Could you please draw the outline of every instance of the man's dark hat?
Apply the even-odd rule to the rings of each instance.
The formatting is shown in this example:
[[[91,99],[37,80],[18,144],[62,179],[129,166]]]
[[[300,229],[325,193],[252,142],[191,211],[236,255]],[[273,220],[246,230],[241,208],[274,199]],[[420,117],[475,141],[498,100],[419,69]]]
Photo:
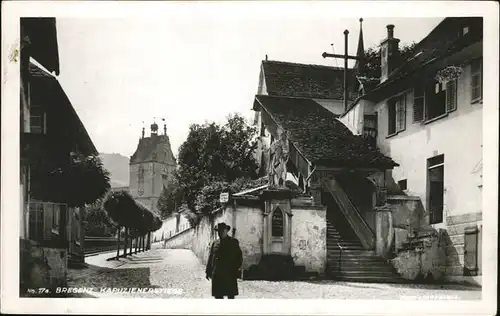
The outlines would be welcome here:
[[[215,228],[217,231],[227,229],[228,231],[232,228],[230,226],[222,222],[220,223],[218,223]]]

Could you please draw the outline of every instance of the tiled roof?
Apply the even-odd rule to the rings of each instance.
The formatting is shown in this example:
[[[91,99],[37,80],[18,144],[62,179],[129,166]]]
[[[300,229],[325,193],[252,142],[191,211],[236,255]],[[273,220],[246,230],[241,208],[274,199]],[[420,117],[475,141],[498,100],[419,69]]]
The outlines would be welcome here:
[[[130,159],[130,163],[135,163],[155,160],[153,161],[163,162],[169,164],[175,164],[175,159],[172,153],[168,136],[164,135],[153,135],[150,137],[141,138],[135,152]]]
[[[264,60],[262,64],[267,91],[268,95],[277,96],[302,97],[310,98],[343,100],[343,84],[344,68],[316,65],[292,63],[288,62]],[[348,68],[348,87],[354,87],[355,80],[353,70]],[[350,98],[354,99],[355,95]]]
[[[400,67],[396,68],[390,75],[388,81],[392,81],[410,74],[410,73],[423,66],[442,57],[447,56],[454,52],[474,43],[482,39],[483,35],[482,29],[482,18],[472,17],[461,17],[457,18],[446,18],[437,26],[421,41],[415,46],[414,53],[403,62]],[[465,25],[469,28],[469,32],[464,35],[459,35]]]
[[[363,138],[355,135],[341,122],[337,120],[337,116],[310,99],[298,98],[277,97],[256,95],[256,106],[262,106],[278,125],[289,132],[289,139],[306,159],[317,165],[336,167],[365,167],[390,168],[398,165],[390,158],[382,154],[376,148],[371,148]]]

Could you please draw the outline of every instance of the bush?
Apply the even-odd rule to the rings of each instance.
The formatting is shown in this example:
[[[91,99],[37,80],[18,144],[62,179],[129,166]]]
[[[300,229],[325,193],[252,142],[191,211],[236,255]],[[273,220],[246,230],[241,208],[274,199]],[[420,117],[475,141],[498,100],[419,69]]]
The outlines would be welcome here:
[[[129,228],[132,236],[142,236],[148,233],[160,229],[162,224],[160,217],[141,204],[136,202],[127,191],[122,190],[115,192],[110,192],[103,203],[103,207],[112,220],[117,223],[117,226]]]

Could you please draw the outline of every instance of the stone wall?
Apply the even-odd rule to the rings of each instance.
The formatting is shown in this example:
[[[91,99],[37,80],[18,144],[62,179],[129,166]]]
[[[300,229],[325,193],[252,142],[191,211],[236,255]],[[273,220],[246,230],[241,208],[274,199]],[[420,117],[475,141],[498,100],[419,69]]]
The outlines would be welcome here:
[[[59,286],[66,286],[67,278],[67,273],[68,255],[65,249],[41,247],[34,242],[26,239],[20,239],[20,281],[21,295],[25,294],[26,289],[31,288],[53,288]]]
[[[262,255],[263,221],[262,210],[259,208],[244,206],[239,206],[237,210],[234,214],[236,231],[235,237],[239,240],[244,259],[242,266],[243,269],[248,269],[250,266],[258,264]]]
[[[230,206],[226,208],[222,208],[213,213],[211,219],[207,217],[203,217],[198,226],[194,230],[191,248],[196,255],[201,261],[204,265],[207,263],[210,250],[210,244],[214,241],[216,237],[216,233],[214,229],[215,225],[220,222],[224,222],[234,228],[234,226],[232,223],[232,218],[233,210]]]
[[[482,245],[481,241],[482,237],[482,213],[474,213],[451,217],[446,218],[447,225],[446,244],[445,248],[446,256],[446,268],[445,275],[451,279],[455,277],[464,277],[464,258],[465,236],[465,230],[469,228],[477,227],[479,230],[477,251],[478,271],[478,276],[482,275]]]
[[[192,247],[192,242],[195,235],[195,230],[191,228],[186,230],[185,230],[168,239],[167,238],[163,244],[163,245],[165,249],[191,249]]]
[[[395,235],[394,240],[396,252],[403,248],[403,244],[407,241],[408,235],[422,227],[427,227],[427,220],[423,206],[419,197],[399,195],[389,195],[387,198],[387,206],[390,210],[392,215],[392,221]]]
[[[179,217],[178,231],[176,230],[177,224],[177,214],[173,214],[164,220],[161,228],[153,233],[153,240],[160,241],[162,238],[165,239],[169,238],[180,232],[190,228],[189,222],[186,216],[180,212]]]
[[[243,255],[242,269],[247,270],[260,263],[263,253],[264,223],[263,213],[261,207],[254,203],[246,203],[242,204],[230,205],[213,213],[212,219],[203,218],[197,227],[193,229],[191,248],[203,264],[207,263],[211,244],[216,238],[216,233],[213,228],[218,222],[224,222],[232,227],[230,235],[238,239]],[[291,255],[296,265],[305,267],[306,271],[320,274],[324,273],[326,261],[326,208],[322,206],[316,206],[296,200],[292,206],[291,235]]]
[[[299,266],[304,266],[307,272],[316,272],[320,274],[324,274],[325,268],[327,251],[326,246],[326,208],[322,206],[292,206],[292,219],[291,223],[292,228],[291,233],[291,254],[295,264]]]

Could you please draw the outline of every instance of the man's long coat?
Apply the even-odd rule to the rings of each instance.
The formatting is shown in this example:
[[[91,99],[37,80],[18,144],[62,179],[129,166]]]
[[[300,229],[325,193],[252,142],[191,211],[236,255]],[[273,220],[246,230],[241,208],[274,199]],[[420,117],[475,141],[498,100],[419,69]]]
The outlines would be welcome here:
[[[242,253],[237,239],[227,236],[227,237],[214,241],[211,247],[206,269],[206,273],[212,280],[212,296],[218,297],[227,296],[234,296],[239,294],[237,282],[239,268],[241,267],[242,261]]]

